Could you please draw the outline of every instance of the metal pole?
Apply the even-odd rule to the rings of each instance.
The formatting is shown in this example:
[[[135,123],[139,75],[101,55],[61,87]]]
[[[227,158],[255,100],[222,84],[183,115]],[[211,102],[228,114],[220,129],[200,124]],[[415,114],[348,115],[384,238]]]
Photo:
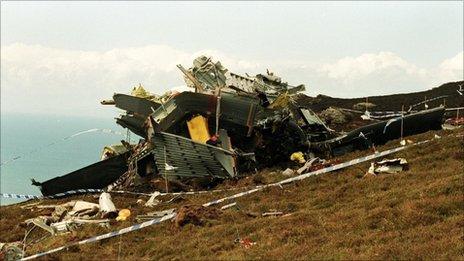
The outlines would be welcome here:
[[[131,130],[127,129],[126,137],[126,141],[130,144],[130,131]]]
[[[160,102],[164,112],[165,112],[165,116],[168,116],[168,113],[164,105],[164,103],[161,99]]]
[[[164,174],[165,179],[166,193],[170,193],[168,191],[168,187],[167,172],[167,157],[166,146],[164,146],[164,156],[165,162],[164,166],[165,170],[165,176]]]
[[[221,91],[219,88],[218,93],[217,99],[216,114],[216,132],[215,130],[216,137],[218,135],[219,127],[220,108],[221,98]]]

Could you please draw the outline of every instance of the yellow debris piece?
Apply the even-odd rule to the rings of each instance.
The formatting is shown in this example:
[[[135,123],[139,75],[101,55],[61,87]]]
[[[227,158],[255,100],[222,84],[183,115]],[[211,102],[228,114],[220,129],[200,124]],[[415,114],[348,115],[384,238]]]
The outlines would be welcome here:
[[[117,216],[116,219],[118,221],[125,221],[131,214],[130,210],[128,209],[121,209],[118,214],[118,218]]]
[[[207,119],[204,117],[200,115],[193,117],[191,120],[187,121],[187,124],[189,131],[190,136],[192,140],[198,142],[202,143],[206,143],[206,141],[210,139],[210,135],[209,133]]]
[[[140,83],[138,87],[134,87],[131,93],[132,96],[135,96],[141,98],[150,98],[152,96],[149,92],[145,90],[141,84]]]
[[[290,102],[290,96],[286,93],[282,93],[282,94],[278,96],[270,106],[268,106],[268,108],[273,109],[284,108],[288,107],[288,103]]]
[[[304,154],[303,153],[299,151],[300,152],[295,152],[291,154],[290,158],[292,161],[296,161],[300,163],[300,164],[304,164],[306,161],[304,157]]]

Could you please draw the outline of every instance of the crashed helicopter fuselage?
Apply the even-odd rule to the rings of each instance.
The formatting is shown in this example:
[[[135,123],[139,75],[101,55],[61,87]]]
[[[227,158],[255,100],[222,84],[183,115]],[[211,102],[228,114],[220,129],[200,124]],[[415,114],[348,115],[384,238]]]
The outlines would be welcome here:
[[[357,149],[364,149],[402,136],[439,128],[444,111],[442,107],[409,115],[392,120],[375,123],[344,134],[337,133],[326,126],[324,122],[309,108],[299,106],[292,96],[306,89],[304,85],[292,86],[284,82],[278,77],[269,72],[251,77],[231,73],[218,62],[214,62],[209,58],[203,56],[194,60],[192,67],[188,70],[179,65],[189,91],[179,92],[169,92],[162,96],[153,95],[144,90],[142,86],[135,87],[131,95],[114,93],[113,100],[102,101],[102,104],[113,105],[126,111],[115,120],[120,125],[141,137],[139,143],[135,145],[125,144],[127,151],[119,155],[117,165],[113,161],[110,166],[125,166],[118,171],[113,171],[112,178],[92,184],[82,184],[74,183],[73,188],[103,188],[109,185],[116,186],[123,184],[127,186],[157,178],[177,182],[194,179],[218,180],[239,177],[258,169],[289,163],[292,153],[301,152],[307,159],[316,155],[339,155]],[[35,184],[41,186],[43,194],[60,191],[49,187],[60,187],[60,182],[66,182],[66,176]],[[99,170],[109,163],[109,158],[91,166]],[[79,174],[79,170],[72,173],[74,177]],[[89,172],[89,166],[81,170]]]

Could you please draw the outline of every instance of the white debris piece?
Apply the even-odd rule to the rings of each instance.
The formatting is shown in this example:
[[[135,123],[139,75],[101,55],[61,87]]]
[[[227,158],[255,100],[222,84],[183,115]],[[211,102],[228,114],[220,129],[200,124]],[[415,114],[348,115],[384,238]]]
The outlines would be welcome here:
[[[170,165],[167,163],[165,163],[165,170],[168,171],[175,170],[179,168],[177,167],[173,167],[175,166]]]
[[[376,176],[375,169],[375,163],[372,162],[367,172],[365,173],[364,178],[369,177],[374,177]]]
[[[54,233],[65,233],[71,231],[71,228],[69,226],[70,221],[63,221],[59,222],[53,223],[49,226],[56,232]]]
[[[81,216],[95,214],[99,211],[100,207],[99,205],[94,203],[83,201],[71,201],[60,206],[65,207],[72,206],[72,210],[68,213],[71,216]]]
[[[361,119],[364,120],[371,120],[371,115],[369,111],[367,109],[363,115],[361,115]]]
[[[293,170],[289,168],[286,169],[286,170],[282,172],[283,175],[288,176],[292,176],[294,174],[294,170]]]
[[[279,211],[275,211],[271,212],[267,212],[263,213],[262,214],[263,217],[268,216],[279,216],[284,214],[283,212]]]
[[[100,195],[99,199],[99,203],[100,211],[102,212],[102,216],[103,218],[112,217],[116,217],[118,214],[117,210],[114,204],[111,199],[111,195],[109,193],[105,192],[104,192]]]
[[[158,205],[160,202],[161,201],[155,198],[161,194],[159,191],[155,191],[151,196],[147,202],[146,201],[145,206],[150,207],[152,207]]]
[[[368,173],[371,174],[375,175],[375,164],[373,163],[372,162],[368,170]]]
[[[403,171],[406,167],[408,164],[407,160],[403,158],[398,158],[394,159],[388,160],[383,160],[379,162],[376,163],[377,167],[375,168],[375,172],[378,173],[389,173],[391,174]]]
[[[381,161],[374,163],[372,163],[364,177],[371,176],[377,176],[377,174],[382,173],[387,173],[392,174],[400,172],[406,169],[408,165],[408,163],[406,159],[402,158],[397,158],[393,159],[385,159]]]
[[[111,220],[108,219],[92,220],[81,219],[77,218],[73,218],[71,219],[54,223],[53,223],[49,226],[54,229],[55,233],[65,233],[76,229],[78,225],[85,224],[96,224],[107,223]]]
[[[300,168],[297,171],[298,174],[302,174],[302,173],[307,171],[315,164],[319,163],[324,164],[325,162],[325,160],[318,158],[320,157],[316,157],[309,160]]]

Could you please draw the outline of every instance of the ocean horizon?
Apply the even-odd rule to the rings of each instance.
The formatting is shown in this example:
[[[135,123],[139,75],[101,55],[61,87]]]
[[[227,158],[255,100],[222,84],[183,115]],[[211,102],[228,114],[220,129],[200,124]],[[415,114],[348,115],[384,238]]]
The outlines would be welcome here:
[[[1,113],[1,120],[0,159],[1,163],[0,170],[0,189],[1,193],[41,195],[39,188],[31,184],[31,177],[40,182],[63,175],[91,164],[100,160],[101,151],[105,145],[118,144],[125,138],[126,130],[116,124],[112,117],[100,118],[89,116],[69,116],[37,114]],[[0,198],[0,205],[6,205],[23,201],[18,199]],[[94,130],[112,130],[112,133]]]

